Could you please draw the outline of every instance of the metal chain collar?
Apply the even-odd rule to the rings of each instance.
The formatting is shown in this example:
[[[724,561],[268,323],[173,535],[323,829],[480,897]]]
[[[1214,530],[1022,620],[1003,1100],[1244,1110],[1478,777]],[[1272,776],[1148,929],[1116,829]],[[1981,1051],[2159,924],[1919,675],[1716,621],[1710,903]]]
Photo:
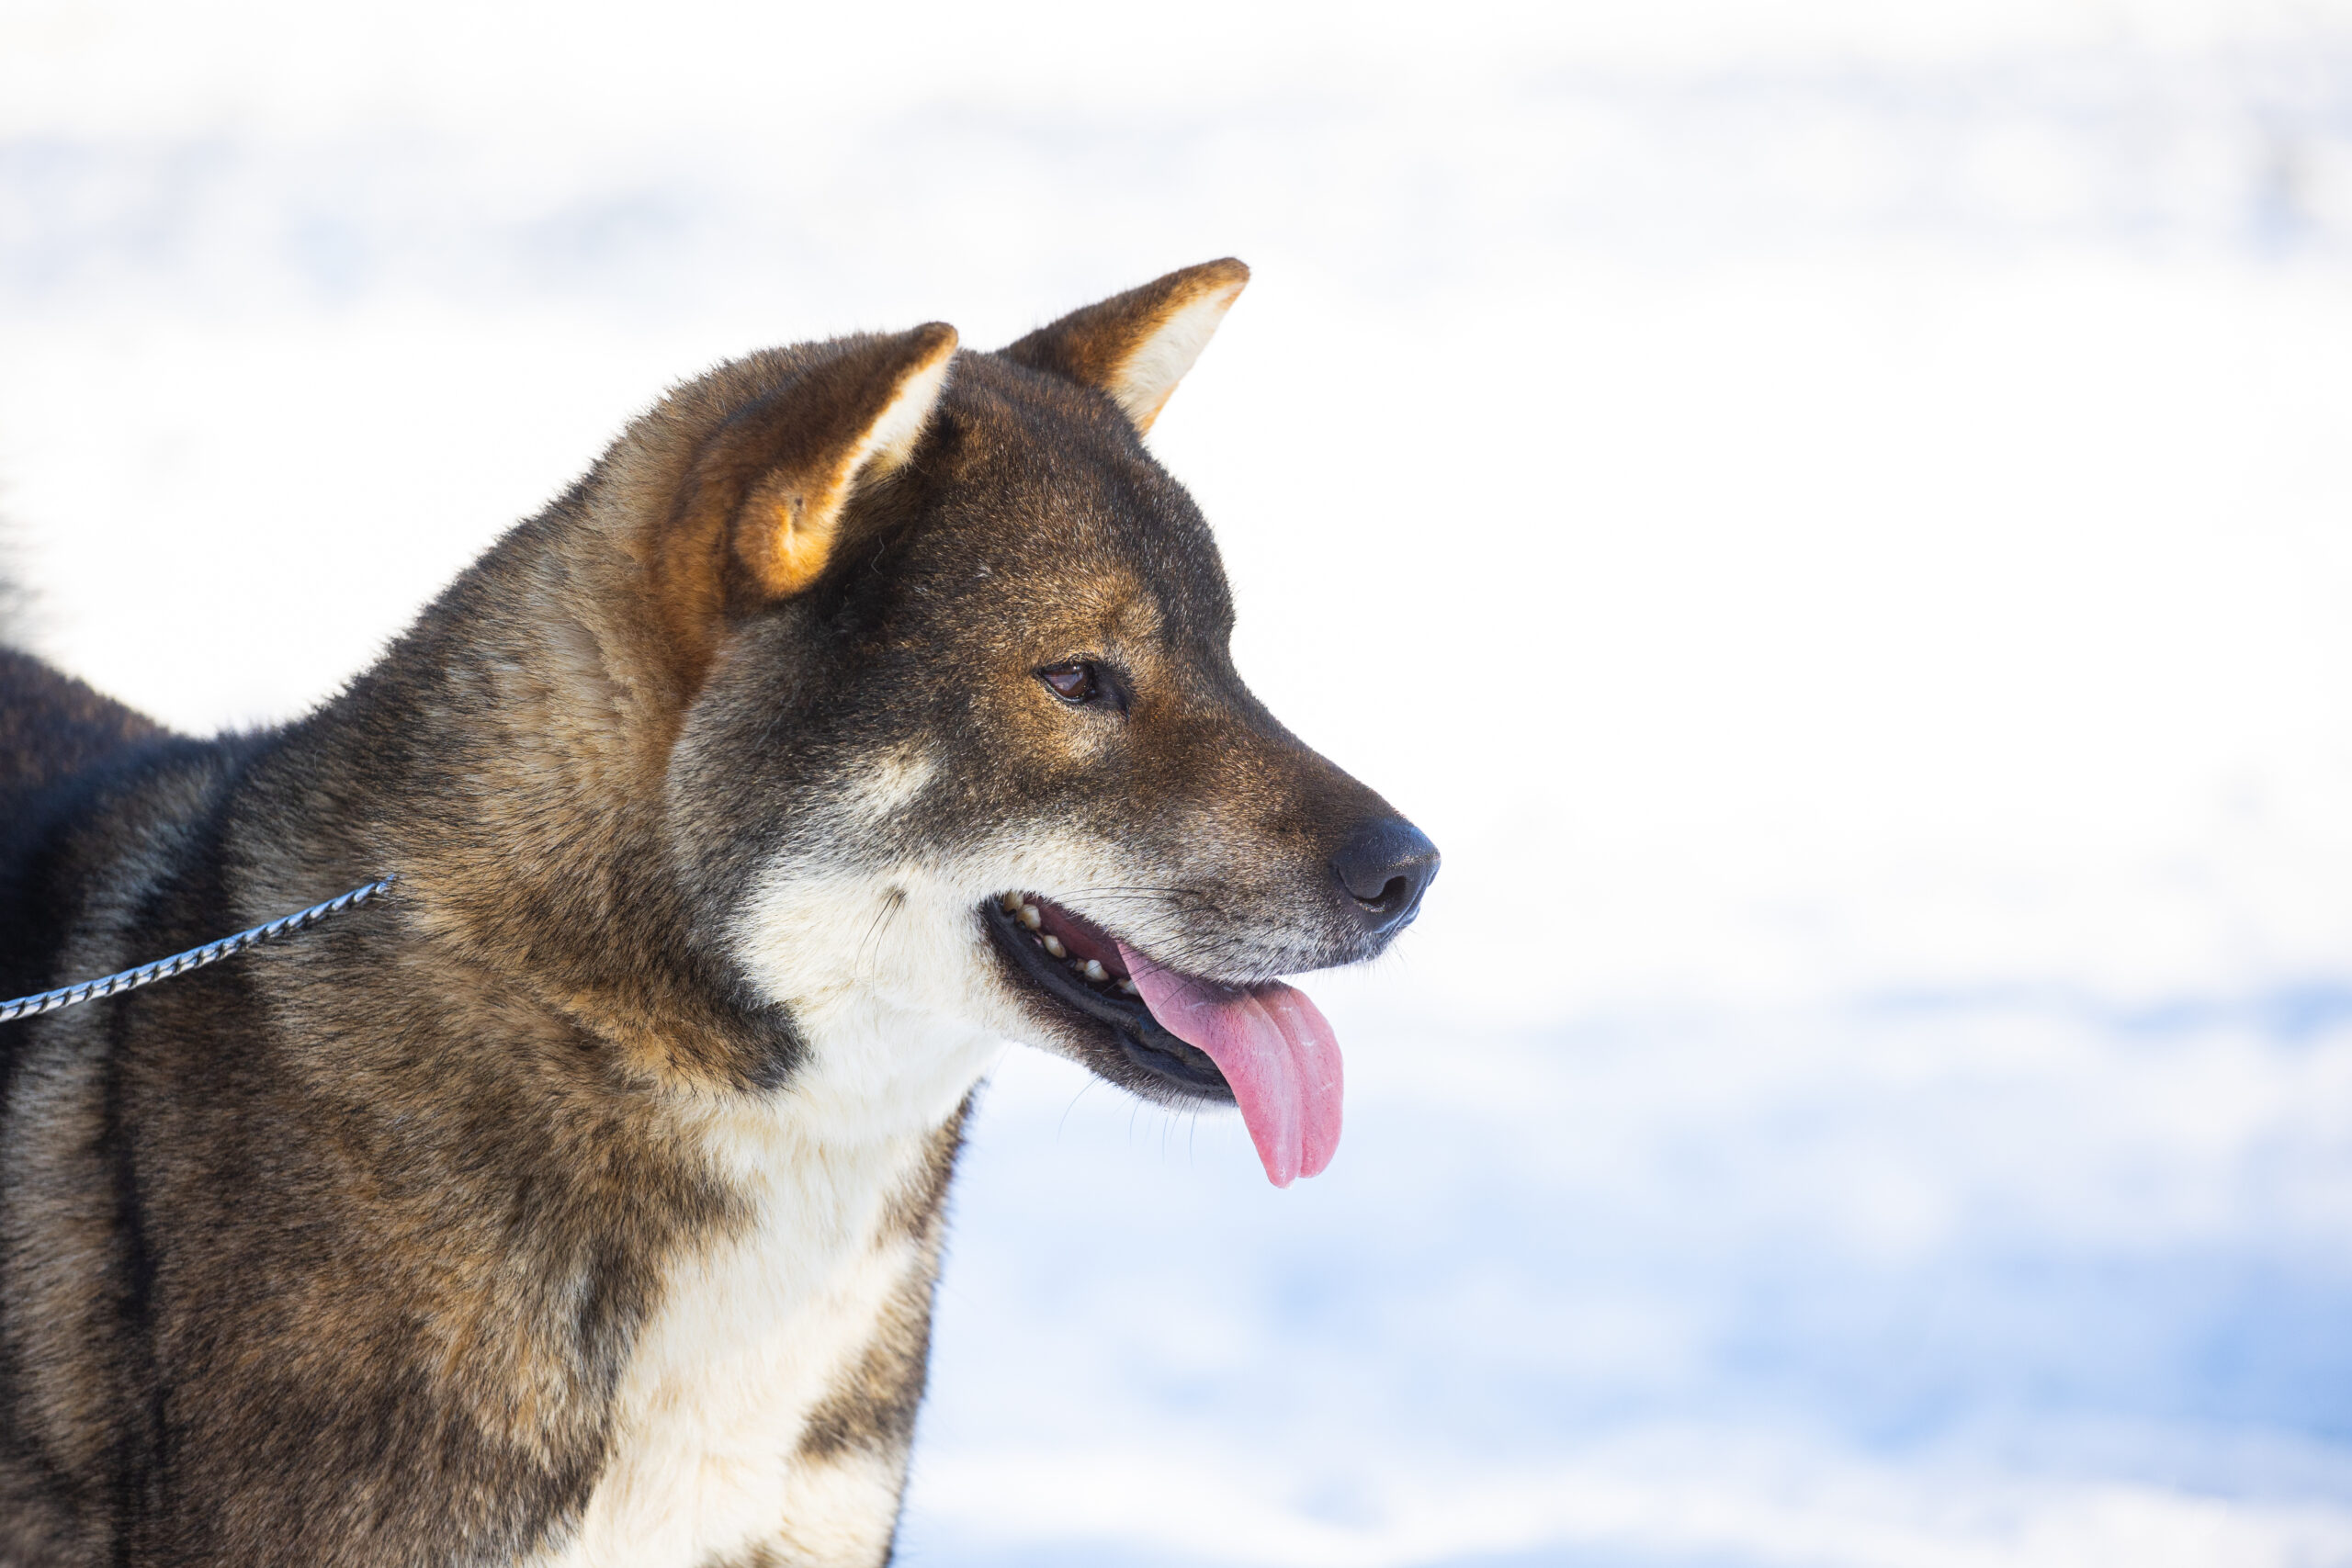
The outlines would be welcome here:
[[[130,969],[76,985],[0,1002],[0,1022],[36,1016],[62,1008],[119,994],[197,969],[250,948],[306,928],[341,911],[364,904],[390,888],[399,878],[394,873],[327,901],[193,949]]]

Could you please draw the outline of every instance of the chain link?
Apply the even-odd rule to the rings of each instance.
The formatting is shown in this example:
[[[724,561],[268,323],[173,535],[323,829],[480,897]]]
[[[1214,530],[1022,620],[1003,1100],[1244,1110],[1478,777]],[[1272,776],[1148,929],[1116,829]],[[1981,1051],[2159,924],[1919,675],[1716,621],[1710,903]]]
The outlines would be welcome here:
[[[93,980],[0,1003],[0,1022],[35,1016],[91,1000],[113,996],[197,969],[255,946],[308,927],[345,909],[367,902],[390,888],[399,878],[395,873],[306,909],[163,959]]]

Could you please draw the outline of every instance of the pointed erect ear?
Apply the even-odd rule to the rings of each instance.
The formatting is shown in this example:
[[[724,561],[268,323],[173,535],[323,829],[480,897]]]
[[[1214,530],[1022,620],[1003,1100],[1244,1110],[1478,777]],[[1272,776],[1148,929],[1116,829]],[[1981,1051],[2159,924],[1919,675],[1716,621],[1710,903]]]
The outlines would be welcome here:
[[[911,455],[942,390],[958,339],[954,327],[933,322],[908,333],[852,343],[833,357],[821,361],[783,392],[733,418],[705,453],[705,476],[741,494],[729,531],[734,552],[760,594],[773,599],[798,592],[816,580],[831,556],[842,516],[858,484],[901,467]]]
[[[1017,363],[1065,376],[1109,394],[1141,431],[1148,431],[1178,382],[1190,368],[1250,276],[1240,261],[1225,258],[1171,273],[1149,284],[1080,310],[1000,351]]]
[[[833,555],[844,513],[859,490],[911,458],[945,382],[958,340],[955,328],[934,322],[903,333],[848,338],[792,352],[798,361],[772,389],[735,408],[703,442],[683,477],[651,553],[655,594],[679,670],[690,676],[708,660],[725,613],[797,593],[815,581]]]

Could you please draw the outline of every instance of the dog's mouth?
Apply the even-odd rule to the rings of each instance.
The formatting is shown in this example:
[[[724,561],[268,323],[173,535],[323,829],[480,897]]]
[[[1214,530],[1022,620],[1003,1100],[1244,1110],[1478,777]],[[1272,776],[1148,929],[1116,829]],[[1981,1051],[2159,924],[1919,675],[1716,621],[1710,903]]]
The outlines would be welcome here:
[[[1132,1065],[1187,1098],[1233,1101],[1233,1089],[1210,1055],[1172,1033],[1151,1014],[1113,938],[1090,923],[1035,895],[1008,892],[986,908],[989,929],[1023,978],[1057,1002],[1113,1029]]]
[[[1306,996],[1278,981],[1237,988],[1167,968],[1078,915],[1035,894],[1010,891],[982,907],[983,922],[1017,976],[1053,1003],[1110,1032],[1119,1055],[1104,1075],[1148,1095],[1238,1103],[1270,1179],[1279,1187],[1324,1169],[1339,1139],[1342,1095],[1340,1057],[1330,1028]]]

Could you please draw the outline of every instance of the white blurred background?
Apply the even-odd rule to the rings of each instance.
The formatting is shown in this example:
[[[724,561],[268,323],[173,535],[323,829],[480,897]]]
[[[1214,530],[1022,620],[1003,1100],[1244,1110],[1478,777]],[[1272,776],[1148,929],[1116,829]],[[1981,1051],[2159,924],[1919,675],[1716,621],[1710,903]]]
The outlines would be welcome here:
[[[107,689],[195,728],[287,717],[327,693],[499,531],[559,491],[664,384],[752,345],[944,317],[979,347],[1182,264],[1238,254],[1257,276],[1153,437],[1219,528],[1243,610],[1242,665],[1277,713],[1419,819],[1447,853],[1420,928],[1374,971],[1312,981],[1350,1051],[1349,1134],[1328,1176],[1272,1192],[1234,1121],[1170,1118],[1020,1052],[990,1090],[967,1170],[901,1560],[913,1564],[1523,1565],[2352,1564],[2352,5],[2163,0],[1114,6],[84,4],[0,2],[0,497],[44,651]]]

